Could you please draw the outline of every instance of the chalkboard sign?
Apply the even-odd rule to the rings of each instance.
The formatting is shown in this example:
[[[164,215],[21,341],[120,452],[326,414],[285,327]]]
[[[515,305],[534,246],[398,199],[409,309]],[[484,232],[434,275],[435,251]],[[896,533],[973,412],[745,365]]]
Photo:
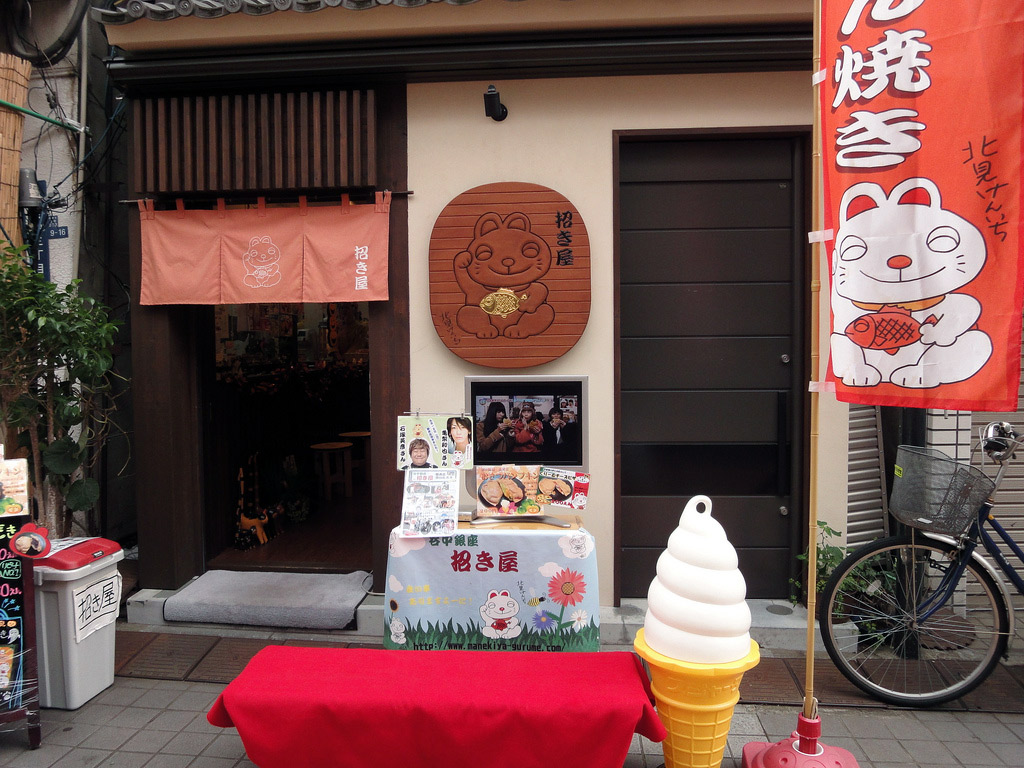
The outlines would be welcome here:
[[[30,519],[29,515],[6,515],[0,518],[0,710],[16,710],[21,708],[25,701],[25,598],[24,560],[11,547],[11,538]]]
[[[49,549],[44,528],[36,532],[28,510],[27,463],[22,459],[0,461],[0,723],[28,718],[29,747],[36,749],[41,743],[38,696],[38,678],[35,639],[35,611],[31,559],[22,557],[22,552]],[[22,537],[18,545],[12,544],[12,538]]]

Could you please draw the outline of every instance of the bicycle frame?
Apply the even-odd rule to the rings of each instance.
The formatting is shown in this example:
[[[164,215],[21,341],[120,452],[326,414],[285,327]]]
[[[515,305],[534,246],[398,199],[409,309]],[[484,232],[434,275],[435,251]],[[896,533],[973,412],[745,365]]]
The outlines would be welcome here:
[[[987,502],[979,508],[977,517],[966,534],[958,538],[942,534],[922,533],[926,537],[953,545],[960,549],[965,556],[960,558],[954,568],[943,577],[943,582],[920,608],[927,608],[921,617],[927,619],[950,599],[960,581],[968,559],[972,559],[985,569],[1002,591],[1004,600],[1008,608],[1009,625],[1008,630],[1009,637],[1013,639],[1015,632],[1015,614],[1012,608],[1012,595],[1002,575],[1006,576],[1020,593],[1024,595],[1024,580],[1014,567],[999,550],[997,543],[986,529],[986,524],[991,525],[1001,539],[1024,564],[1024,552],[1003,527],[991,514],[992,504]],[[977,551],[979,543],[998,565],[998,569]]]
[[[986,503],[980,510],[978,523],[981,541],[986,551],[995,561],[1021,594],[1024,595],[1024,579],[1015,568],[999,550],[996,542],[983,524],[986,522],[994,529],[1001,539],[1014,554],[1020,562],[1024,563],[1024,551],[1010,536],[1003,526],[990,513],[992,506]]]

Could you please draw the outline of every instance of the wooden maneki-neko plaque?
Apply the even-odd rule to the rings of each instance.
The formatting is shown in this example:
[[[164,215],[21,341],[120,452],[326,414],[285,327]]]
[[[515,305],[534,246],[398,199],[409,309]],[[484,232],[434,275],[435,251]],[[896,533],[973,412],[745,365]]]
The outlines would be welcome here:
[[[439,215],[431,235],[429,250],[430,308],[435,329],[449,350],[467,361],[496,368],[520,368],[543,364],[564,355],[578,341],[588,321],[591,297],[589,237],[577,208],[558,192],[536,184],[507,182],[480,186],[464,192],[449,203]]]

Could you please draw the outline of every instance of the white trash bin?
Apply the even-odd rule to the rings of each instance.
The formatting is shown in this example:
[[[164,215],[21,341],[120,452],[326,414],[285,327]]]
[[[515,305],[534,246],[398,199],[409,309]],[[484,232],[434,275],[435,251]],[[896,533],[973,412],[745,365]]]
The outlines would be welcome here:
[[[52,541],[51,552],[34,562],[34,577],[40,706],[49,708],[76,709],[111,685],[114,678],[115,622],[119,612],[121,581],[116,565],[124,556],[118,543],[102,538],[76,538]]]

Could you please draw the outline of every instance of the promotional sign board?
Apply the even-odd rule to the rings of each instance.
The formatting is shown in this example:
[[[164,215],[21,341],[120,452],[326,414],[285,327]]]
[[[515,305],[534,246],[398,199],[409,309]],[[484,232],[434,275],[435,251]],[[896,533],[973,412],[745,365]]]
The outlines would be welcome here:
[[[1022,262],[1024,247],[1020,225],[1020,186],[1024,4],[1021,0],[977,0],[968,4],[917,0],[826,0],[822,8],[820,95],[823,139],[824,223],[821,238],[828,243],[831,278],[831,351],[829,377],[839,400],[851,403],[993,411],[1016,410],[1021,358]]]
[[[12,539],[31,518],[27,513],[22,515],[0,517],[0,711],[19,710],[25,701],[26,686],[30,684],[25,675],[25,653],[26,647],[24,633],[26,599],[32,598],[26,595],[23,561],[19,553],[12,545]]]

